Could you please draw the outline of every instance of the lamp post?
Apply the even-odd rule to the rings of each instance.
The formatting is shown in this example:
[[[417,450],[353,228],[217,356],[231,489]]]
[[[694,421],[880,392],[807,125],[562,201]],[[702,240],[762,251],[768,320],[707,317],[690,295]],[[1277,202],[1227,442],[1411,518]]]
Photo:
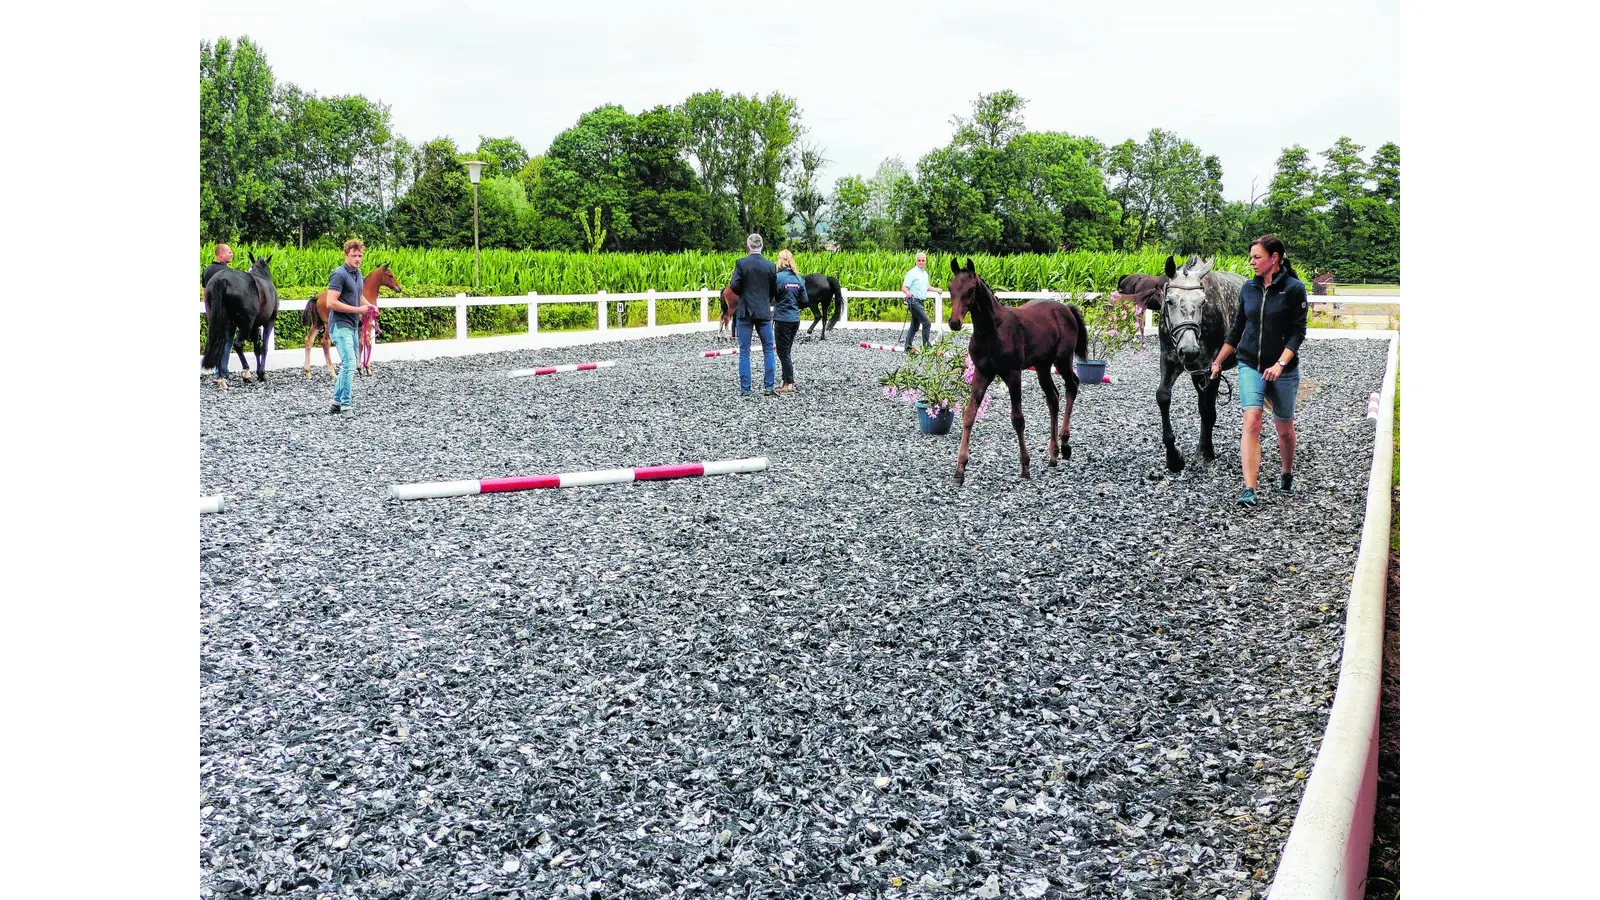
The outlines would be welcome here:
[[[475,271],[474,288],[478,291],[480,278],[479,264],[478,185],[480,181],[481,171],[484,164],[482,161],[472,160],[465,163],[469,171],[469,175],[473,188],[474,212],[474,267]]]

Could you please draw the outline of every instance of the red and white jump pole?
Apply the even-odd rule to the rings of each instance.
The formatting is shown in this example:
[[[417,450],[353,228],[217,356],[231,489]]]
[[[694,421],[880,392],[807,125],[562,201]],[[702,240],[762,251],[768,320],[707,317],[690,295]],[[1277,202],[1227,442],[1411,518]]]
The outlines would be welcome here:
[[[904,348],[898,345],[890,345],[863,341],[859,343],[859,347],[865,349],[879,350],[899,353],[904,352]]]
[[[616,360],[577,364],[568,364],[530,369],[519,369],[511,371],[507,377],[514,378],[532,376],[538,376],[577,371],[585,371],[616,366]]]
[[[732,355],[739,355],[739,348],[728,348],[724,349],[704,351],[701,355],[702,358],[708,358]]]
[[[1376,391],[1369,395],[1367,406],[1366,418],[1373,420],[1377,420],[1379,411],[1379,395]]]
[[[200,514],[221,513],[226,509],[225,498],[221,495],[214,496],[204,496],[200,498],[199,505],[199,510]]]
[[[764,471],[769,467],[768,458],[762,457],[696,463],[613,469],[503,478],[391,485],[389,491],[391,499],[406,500],[441,498],[545,488],[560,488],[672,479]]]

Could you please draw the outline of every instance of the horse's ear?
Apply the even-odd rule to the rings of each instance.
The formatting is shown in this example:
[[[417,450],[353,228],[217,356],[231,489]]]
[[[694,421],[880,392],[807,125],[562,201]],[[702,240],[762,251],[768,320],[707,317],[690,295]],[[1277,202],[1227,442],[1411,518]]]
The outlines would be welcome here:
[[[972,259],[970,257],[966,259],[966,269],[969,273],[976,274],[975,265]]]
[[[247,255],[249,258],[252,265],[254,265],[255,261],[255,257],[254,256],[253,251],[247,251]]]
[[[1165,277],[1169,279],[1175,278],[1176,272],[1175,260],[1173,256],[1169,254],[1165,263]]]
[[[961,274],[963,270],[960,265],[958,257],[951,257],[951,266],[953,274]]]

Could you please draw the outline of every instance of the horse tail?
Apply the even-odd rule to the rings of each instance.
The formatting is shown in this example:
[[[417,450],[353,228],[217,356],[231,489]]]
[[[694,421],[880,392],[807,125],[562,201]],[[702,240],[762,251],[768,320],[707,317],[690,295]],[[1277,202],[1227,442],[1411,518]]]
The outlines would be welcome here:
[[[844,291],[837,278],[829,275],[827,279],[832,290],[833,298],[833,306],[829,322],[830,328],[840,321],[845,300]]]
[[[301,325],[308,329],[318,325],[320,320],[317,312],[318,294],[313,294],[301,312]]]
[[[206,350],[201,362],[202,369],[212,369],[220,365],[226,353],[227,343],[236,325],[232,320],[228,303],[218,279],[214,279],[205,287],[210,310]],[[212,285],[216,285],[218,289],[214,290]]]
[[[1075,355],[1081,360],[1087,360],[1087,348],[1089,337],[1085,321],[1082,312],[1076,306],[1068,305],[1068,310],[1076,328]]]

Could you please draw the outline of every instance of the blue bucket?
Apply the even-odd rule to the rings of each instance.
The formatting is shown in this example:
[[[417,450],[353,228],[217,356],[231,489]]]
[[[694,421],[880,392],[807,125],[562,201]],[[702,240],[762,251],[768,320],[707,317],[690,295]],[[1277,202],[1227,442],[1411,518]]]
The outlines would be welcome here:
[[[946,407],[939,415],[930,415],[928,411],[928,402],[924,400],[916,400],[919,427],[923,434],[942,435],[947,434],[952,426],[954,415],[954,407]]]

